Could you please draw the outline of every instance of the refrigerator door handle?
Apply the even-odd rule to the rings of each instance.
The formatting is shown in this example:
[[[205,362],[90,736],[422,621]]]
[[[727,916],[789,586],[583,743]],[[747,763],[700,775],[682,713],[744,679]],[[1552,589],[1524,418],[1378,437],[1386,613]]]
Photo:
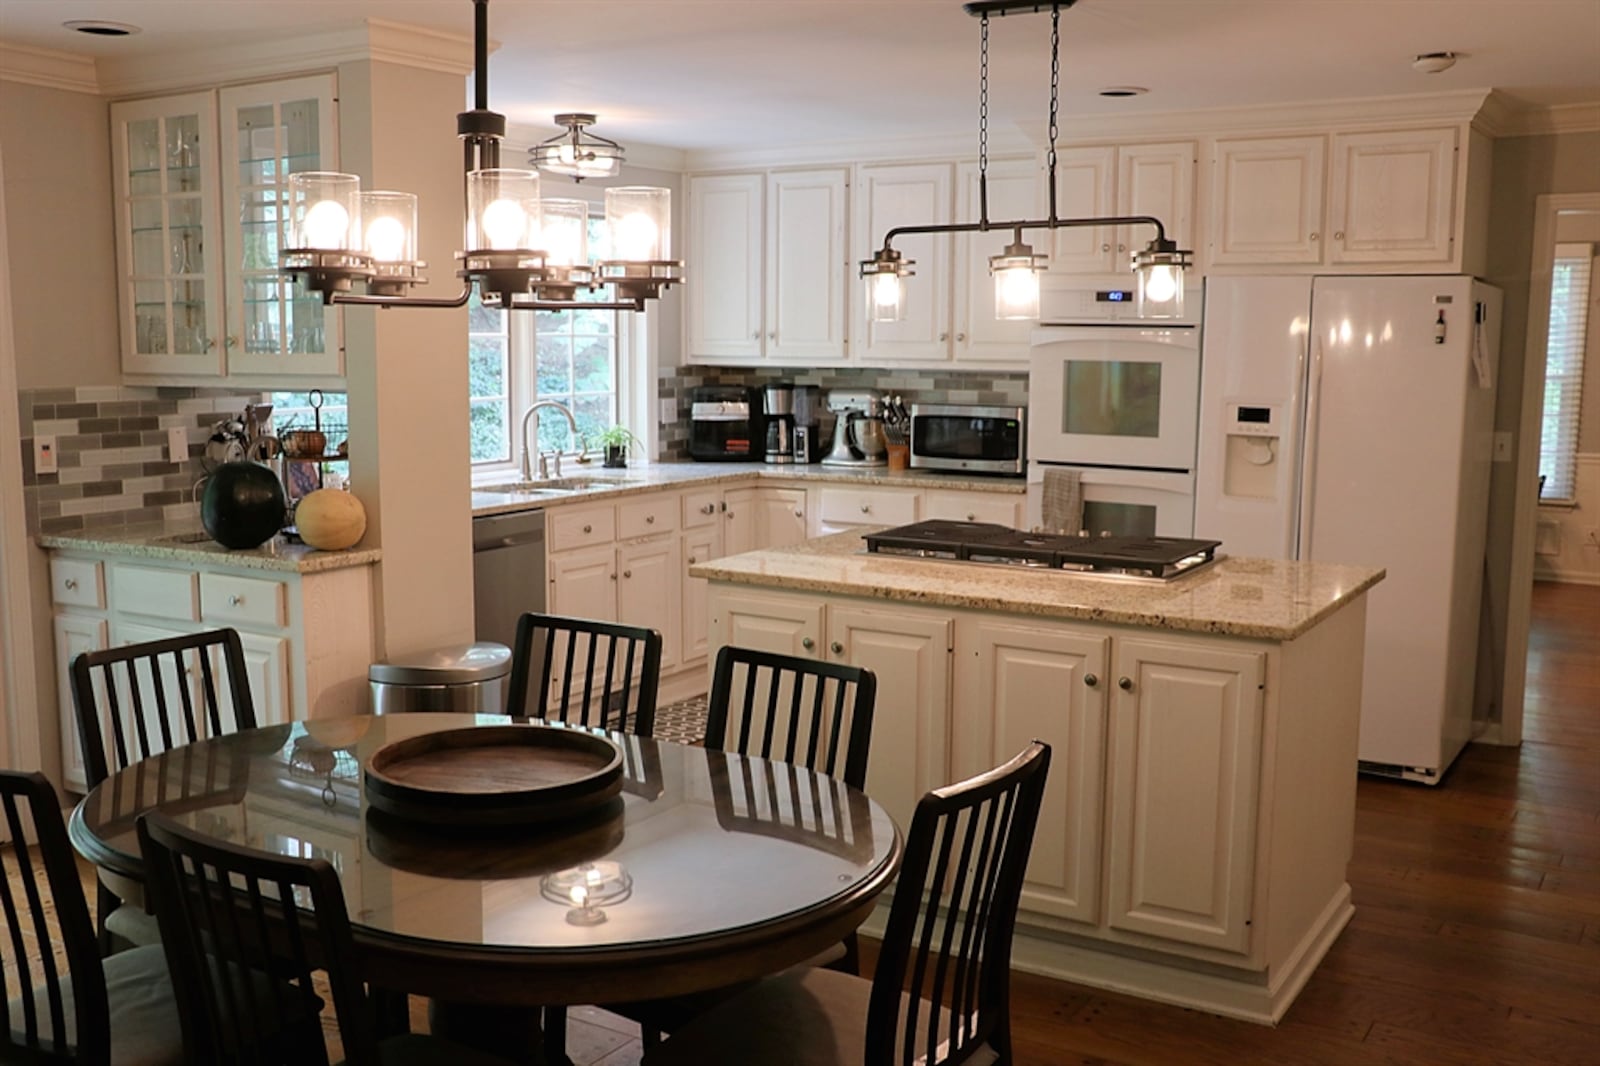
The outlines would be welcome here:
[[[1311,561],[1313,516],[1320,421],[1320,396],[1323,361],[1323,347],[1321,339],[1312,335],[1312,363],[1308,377],[1300,475],[1296,536],[1296,560]]]

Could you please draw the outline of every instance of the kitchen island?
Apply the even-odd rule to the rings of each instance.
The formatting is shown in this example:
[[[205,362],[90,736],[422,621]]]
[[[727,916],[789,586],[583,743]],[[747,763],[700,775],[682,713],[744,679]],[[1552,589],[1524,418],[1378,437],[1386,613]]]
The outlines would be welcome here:
[[[1052,744],[1055,758],[1022,895],[1014,964],[1030,971],[1269,1024],[1279,1019],[1353,913],[1345,871],[1352,845],[1366,593],[1384,574],[1373,568],[1225,558],[1205,569],[1159,583],[865,553],[859,531],[691,566],[690,574],[710,581],[710,648],[733,644],[866,666],[879,676],[868,790],[906,827],[916,798],[927,790],[991,767],[1036,737]]]

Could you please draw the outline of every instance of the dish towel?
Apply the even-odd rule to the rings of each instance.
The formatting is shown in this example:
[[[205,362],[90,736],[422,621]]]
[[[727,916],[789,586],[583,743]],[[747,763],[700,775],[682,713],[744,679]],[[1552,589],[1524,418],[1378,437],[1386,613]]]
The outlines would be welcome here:
[[[1042,505],[1042,522],[1047,531],[1063,534],[1076,534],[1082,529],[1083,502],[1080,471],[1072,470],[1046,469],[1043,476]]]

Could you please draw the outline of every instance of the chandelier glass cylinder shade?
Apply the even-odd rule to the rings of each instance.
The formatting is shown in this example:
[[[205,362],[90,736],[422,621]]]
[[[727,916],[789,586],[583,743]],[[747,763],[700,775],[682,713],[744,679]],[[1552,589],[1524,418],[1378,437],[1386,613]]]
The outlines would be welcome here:
[[[424,280],[417,256],[418,208],[414,194],[384,191],[362,192],[357,175],[323,172],[291,173],[287,183],[288,246],[279,253],[280,270],[329,302],[396,307],[461,307],[477,289],[484,304],[509,309],[556,310],[576,307],[638,311],[683,277],[683,262],[670,259],[670,191],[664,188],[630,187],[606,190],[609,258],[594,263],[589,259],[587,202],[542,198],[539,171],[498,166],[506,119],[487,108],[488,0],[472,0],[475,14],[475,106],[457,117],[457,133],[463,145],[466,217],[462,226],[466,250],[456,254],[463,289],[451,297],[420,297],[407,291]],[[579,299],[580,291],[593,292],[609,286],[609,299]],[[590,116],[557,116],[562,119],[594,119]],[[621,162],[620,147],[610,161]]]
[[[1001,253],[988,259],[995,286],[995,312],[997,319],[1036,319],[1039,314],[1039,273],[1046,268],[1046,258],[1022,240],[1024,230],[1050,230],[1086,226],[1153,226],[1156,236],[1131,258],[1137,277],[1136,313],[1142,318],[1171,318],[1183,315],[1184,273],[1191,256],[1167,238],[1162,221],[1146,215],[1082,218],[1059,218],[1056,209],[1056,150],[1059,92],[1059,20],[1061,8],[1071,6],[1074,0],[1048,3],[1035,0],[977,0],[962,5],[969,14],[981,18],[979,165],[979,221],[890,228],[874,257],[860,262],[860,276],[866,284],[866,304],[870,322],[902,321],[906,307],[904,278],[913,275],[912,264],[891,246],[896,237],[908,234],[949,234],[1013,230],[1013,240]],[[1049,106],[1047,173],[1049,207],[1046,219],[990,222],[987,211],[988,51],[990,16],[1045,11],[1051,11],[1051,74]]]
[[[577,182],[587,178],[609,178],[618,174],[625,150],[615,142],[588,132],[585,128],[595,123],[596,115],[582,112],[554,115],[555,124],[567,127],[567,132],[545,140],[529,151],[529,163],[541,171],[571,177]]]

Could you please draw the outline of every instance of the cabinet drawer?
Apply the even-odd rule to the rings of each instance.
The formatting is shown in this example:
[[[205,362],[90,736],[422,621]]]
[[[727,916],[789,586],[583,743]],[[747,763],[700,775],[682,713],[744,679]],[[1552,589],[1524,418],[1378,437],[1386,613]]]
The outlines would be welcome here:
[[[917,520],[918,498],[917,493],[897,493],[884,490],[825,488],[820,491],[820,518],[823,523],[833,525],[856,524],[907,524]]]
[[[258,627],[281,628],[286,624],[286,588],[278,581],[222,574],[202,573],[200,577],[200,596],[202,617],[205,622],[235,623]]]
[[[924,518],[994,523],[1014,528],[1021,526],[1021,512],[1024,499],[1022,495],[987,494],[934,491],[927,494],[925,499]]]
[[[617,534],[620,540],[675,531],[678,527],[678,498],[676,494],[669,493],[644,497],[637,500],[622,502],[617,505]]]
[[[104,608],[105,604],[102,565],[98,560],[83,560],[52,557],[50,561],[51,589],[52,600],[56,605]]]
[[[682,496],[682,527],[687,530],[716,524],[721,495],[720,490],[709,489],[684,492]]]
[[[199,619],[196,573],[117,564],[112,570],[112,597],[117,613],[138,614],[171,619],[192,620]]]
[[[609,543],[615,540],[616,526],[614,506],[602,506],[552,510],[549,514],[549,551],[562,551]]]

